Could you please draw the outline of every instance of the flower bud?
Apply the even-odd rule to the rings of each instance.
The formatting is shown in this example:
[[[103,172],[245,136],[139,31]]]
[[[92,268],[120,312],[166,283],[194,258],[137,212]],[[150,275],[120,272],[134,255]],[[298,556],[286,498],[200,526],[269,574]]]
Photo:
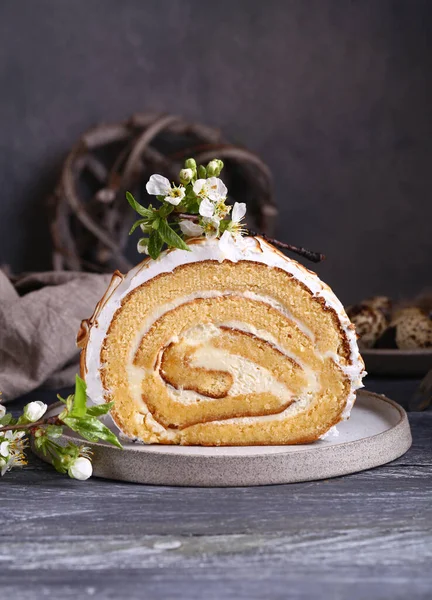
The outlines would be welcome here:
[[[40,401],[31,402],[24,407],[24,417],[30,422],[35,422],[42,418],[45,413],[47,409],[47,405]]]
[[[193,178],[194,177],[194,173],[193,169],[189,168],[186,168],[181,170],[179,175],[180,179],[180,182],[185,185],[189,183]]]
[[[0,419],[1,419],[5,416],[6,412],[6,408],[2,405],[0,403]]]
[[[88,458],[83,457],[77,457],[71,464],[68,469],[68,475],[72,478],[83,481],[91,477],[93,471],[92,464]]]
[[[138,241],[137,248],[138,252],[142,254],[148,254],[148,242],[149,242],[148,238],[142,238]]]
[[[192,158],[190,158],[185,161],[185,168],[191,169],[194,171],[196,171],[197,167],[196,161]]]
[[[218,159],[212,159],[208,164],[206,170],[208,178],[213,176],[218,177],[220,174],[222,170],[224,165],[222,161]]]

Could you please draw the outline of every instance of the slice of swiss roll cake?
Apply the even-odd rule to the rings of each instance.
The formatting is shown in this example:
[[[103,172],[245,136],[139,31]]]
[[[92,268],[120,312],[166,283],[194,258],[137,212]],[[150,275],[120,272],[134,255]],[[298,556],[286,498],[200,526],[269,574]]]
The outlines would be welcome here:
[[[126,436],[148,443],[197,445],[243,445],[298,444],[311,442],[323,436],[336,424],[349,416],[364,370],[357,346],[354,328],[336,296],[315,274],[283,254],[259,237],[243,237],[239,243],[222,244],[220,240],[202,238],[189,241],[190,250],[172,249],[163,253],[155,260],[148,258],[124,276],[117,272],[90,320],[83,322],[79,337],[81,349],[81,375],[86,381],[90,400],[96,403],[114,401],[111,417]]]
[[[90,319],[83,322],[77,339],[81,350],[81,375],[86,381],[89,400],[96,404],[112,402],[111,417],[124,436],[147,443],[195,445],[271,445],[308,443],[326,435],[338,422],[348,418],[364,373],[364,366],[358,350],[355,331],[338,299],[317,275],[283,254],[260,236],[251,236],[242,221],[247,205],[236,203],[231,207],[227,202],[228,190],[219,176],[224,164],[215,158],[205,168],[188,159],[179,174],[179,185],[160,175],[151,175],[146,187],[147,193],[156,196],[157,206],[142,207],[129,192],[128,201],[140,217],[131,230],[141,229],[144,235],[138,242],[138,250],[151,256],[125,275],[116,272],[107,291]]]

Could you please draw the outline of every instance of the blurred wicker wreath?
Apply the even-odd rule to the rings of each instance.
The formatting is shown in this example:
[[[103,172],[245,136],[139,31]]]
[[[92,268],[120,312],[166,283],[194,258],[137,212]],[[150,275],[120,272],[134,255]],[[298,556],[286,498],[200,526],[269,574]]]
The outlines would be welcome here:
[[[114,269],[126,271],[132,266],[125,255],[129,229],[134,217],[125,199],[125,192],[129,189],[143,204],[147,202],[146,183],[150,175],[157,172],[174,181],[185,158],[194,157],[198,163],[204,163],[217,156],[225,162],[224,178],[233,196],[230,200],[247,201],[250,217],[248,225],[268,234],[272,233],[277,211],[272,190],[272,178],[269,169],[255,154],[226,142],[219,131],[200,124],[190,123],[177,116],[151,113],[136,114],[125,122],[101,125],[88,131],[78,140],[65,160],[59,184],[52,198],[53,217],[51,225],[53,244],[53,269],[58,270],[85,270],[108,273]]]

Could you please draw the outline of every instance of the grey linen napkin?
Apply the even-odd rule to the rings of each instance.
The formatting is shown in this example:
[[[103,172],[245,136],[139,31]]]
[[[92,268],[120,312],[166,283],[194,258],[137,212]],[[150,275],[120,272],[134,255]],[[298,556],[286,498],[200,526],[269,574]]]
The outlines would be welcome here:
[[[25,275],[12,282],[0,269],[0,390],[3,394],[1,402],[6,402],[31,391],[39,386],[56,387],[71,385],[78,370],[78,350],[76,346],[76,336],[81,320],[89,317],[108,286],[110,276],[75,272],[50,272]]]

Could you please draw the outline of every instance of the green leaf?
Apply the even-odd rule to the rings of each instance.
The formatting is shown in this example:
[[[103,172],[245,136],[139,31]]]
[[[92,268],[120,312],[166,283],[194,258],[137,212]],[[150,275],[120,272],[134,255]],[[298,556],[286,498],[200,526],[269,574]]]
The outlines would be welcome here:
[[[144,217],[151,218],[153,214],[152,210],[144,207],[139,203],[135,200],[134,196],[129,192],[126,192],[126,197],[131,207],[139,214]]]
[[[46,428],[46,434],[49,438],[54,439],[60,438],[63,432],[63,427],[58,425],[48,425]],[[39,438],[42,439],[44,438]]]
[[[157,230],[158,230],[161,220],[158,216],[153,222],[152,225],[152,229]]]
[[[46,437],[44,436],[40,436],[42,437],[35,437],[34,439],[34,443],[37,450],[42,451],[45,456],[46,454]]]
[[[148,252],[152,259],[156,259],[159,255],[161,251],[163,244],[163,240],[158,230],[152,230],[149,237]]]
[[[192,197],[194,198],[188,198],[184,201],[184,205],[182,202],[182,210],[181,212],[192,214],[199,214],[199,210],[200,202],[198,198],[196,197]]]
[[[162,239],[168,246],[190,251],[189,247],[179,235],[171,228],[166,220],[161,220],[158,232]]]
[[[175,207],[172,204],[168,203],[164,203],[162,207],[159,210],[159,215],[161,218],[165,218],[170,214],[171,214]]]
[[[93,416],[97,417],[108,413],[114,405],[114,402],[110,402],[104,404],[92,406],[88,408],[87,409],[87,415]]]
[[[72,408],[69,412],[69,416],[78,417],[83,417],[86,412],[86,385],[83,379],[76,375],[75,382],[75,390]]]
[[[10,413],[6,413],[0,421],[0,427],[4,427],[10,424],[12,420],[12,414]]]
[[[203,179],[207,178],[207,174],[206,169],[204,166],[200,165],[198,168],[198,177],[199,179]]]
[[[129,235],[131,235],[139,226],[144,224],[147,223],[148,219],[146,217],[145,219],[141,219],[136,221],[132,226],[129,232]]]
[[[121,444],[114,433],[94,416],[87,416],[84,418],[67,417],[64,422],[69,428],[78,433],[84,438],[90,441],[95,442],[99,440],[99,439],[112,444],[119,448],[122,448]]]

